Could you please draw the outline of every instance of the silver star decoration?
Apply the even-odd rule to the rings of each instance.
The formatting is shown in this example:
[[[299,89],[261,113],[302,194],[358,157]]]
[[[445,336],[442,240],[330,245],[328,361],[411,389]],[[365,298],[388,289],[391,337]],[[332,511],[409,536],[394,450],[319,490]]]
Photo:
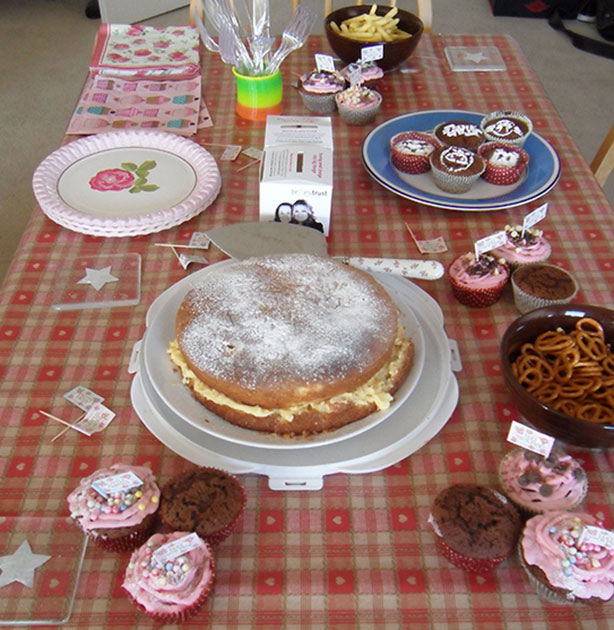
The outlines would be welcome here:
[[[111,266],[108,266],[101,269],[86,268],[86,275],[76,283],[81,284],[90,284],[95,290],[99,291],[106,284],[112,282],[117,282],[119,279],[111,274]]]
[[[0,588],[9,584],[15,581],[19,582],[28,587],[32,588],[34,579],[34,570],[46,563],[52,557],[48,555],[38,554],[32,553],[29,543],[26,539],[13,554],[0,557]]]
[[[465,60],[470,61],[475,63],[479,63],[487,59],[487,56],[482,52],[478,52],[472,53],[466,52],[465,55]]]

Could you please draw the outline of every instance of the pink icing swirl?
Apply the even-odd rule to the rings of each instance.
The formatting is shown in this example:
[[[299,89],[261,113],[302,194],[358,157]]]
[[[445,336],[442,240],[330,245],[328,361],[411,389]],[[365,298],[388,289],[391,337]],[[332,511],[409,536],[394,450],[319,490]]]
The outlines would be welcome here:
[[[133,552],[126,570],[122,587],[129,592],[133,599],[150,614],[164,616],[178,615],[198,603],[208,592],[214,577],[215,571],[214,557],[210,547],[201,539],[198,545],[163,565],[154,556],[156,550],[162,546],[190,535],[190,532],[173,532],[166,534],[155,534],[143,545]]]
[[[547,458],[523,449],[514,449],[503,458],[500,468],[500,480],[504,491],[512,501],[535,512],[550,510],[566,510],[575,507],[583,498],[587,485],[586,475],[578,462],[569,455],[556,450]]]
[[[109,529],[134,526],[140,524],[146,516],[152,514],[158,509],[160,493],[156,480],[150,469],[146,467],[132,466],[117,463],[105,469],[99,469],[91,475],[81,480],[79,486],[68,495],[67,500],[72,519],[76,520],[84,531],[96,530],[105,528]],[[128,472],[132,472],[143,482],[141,486],[116,494],[107,498],[103,497],[92,485],[94,481]]]
[[[301,86],[305,91],[310,93],[333,94],[342,90],[345,86],[345,79],[337,72],[313,71],[311,73],[301,76],[300,81]]]
[[[465,255],[460,256],[454,260],[449,269],[449,275],[458,283],[465,286],[480,289],[498,288],[509,275],[509,271],[505,263],[488,253],[482,254],[477,262],[472,252]]]
[[[521,542],[523,557],[528,565],[536,565],[543,571],[552,585],[567,591],[568,600],[598,598],[607,602],[614,594],[614,551],[592,543],[579,543],[585,525],[601,527],[600,522],[590,514],[559,511],[552,511],[533,517],[527,521]]]
[[[521,226],[506,226],[507,242],[500,247],[493,250],[493,254],[501,257],[511,263],[518,264],[541,261],[545,260],[550,256],[551,250],[551,245],[543,236],[542,231],[535,228],[526,229],[523,235]]]

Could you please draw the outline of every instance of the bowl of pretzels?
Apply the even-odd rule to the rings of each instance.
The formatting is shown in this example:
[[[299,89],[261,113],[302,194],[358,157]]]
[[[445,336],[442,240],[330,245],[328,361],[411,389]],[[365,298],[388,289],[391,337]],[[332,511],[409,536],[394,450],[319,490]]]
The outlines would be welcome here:
[[[517,318],[504,333],[501,345],[501,356],[504,379],[519,413],[536,429],[569,445],[590,448],[614,448],[614,311],[604,307],[578,304],[563,304],[533,310]]]

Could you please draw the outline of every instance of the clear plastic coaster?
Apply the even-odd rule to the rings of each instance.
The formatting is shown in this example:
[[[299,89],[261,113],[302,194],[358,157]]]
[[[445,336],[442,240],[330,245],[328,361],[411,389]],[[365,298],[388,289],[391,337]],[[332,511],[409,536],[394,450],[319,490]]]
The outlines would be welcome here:
[[[505,63],[498,48],[494,46],[476,46],[472,47],[456,46],[449,46],[445,48],[445,55],[452,70],[460,72],[467,71],[502,71],[506,69]]]
[[[52,308],[60,311],[137,305],[140,301],[141,259],[140,255],[135,253],[83,256],[67,260],[60,264],[56,276],[56,284],[53,294]]]
[[[67,622],[71,616],[87,545],[87,538],[79,534],[75,526],[65,517],[43,517],[3,516],[0,521],[0,626],[60,625]]]

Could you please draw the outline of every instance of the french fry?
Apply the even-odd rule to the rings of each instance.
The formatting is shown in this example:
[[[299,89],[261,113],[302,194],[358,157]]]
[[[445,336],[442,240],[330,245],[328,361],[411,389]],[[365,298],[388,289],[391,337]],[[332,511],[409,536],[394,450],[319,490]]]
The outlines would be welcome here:
[[[341,36],[358,41],[371,43],[399,41],[407,39],[412,36],[398,27],[399,22],[399,18],[395,18],[398,12],[398,7],[393,7],[382,16],[377,15],[378,4],[372,4],[368,12],[345,20],[339,25],[334,22],[330,22],[330,26],[333,31]]]

